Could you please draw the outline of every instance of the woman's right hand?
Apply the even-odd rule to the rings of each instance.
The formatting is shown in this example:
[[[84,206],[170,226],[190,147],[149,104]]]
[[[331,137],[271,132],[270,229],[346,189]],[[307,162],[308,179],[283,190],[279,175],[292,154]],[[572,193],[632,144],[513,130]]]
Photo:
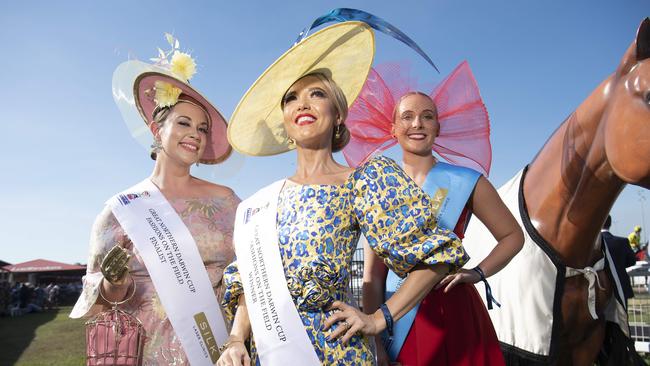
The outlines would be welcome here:
[[[222,353],[216,364],[218,366],[250,366],[251,360],[243,341],[231,341]]]

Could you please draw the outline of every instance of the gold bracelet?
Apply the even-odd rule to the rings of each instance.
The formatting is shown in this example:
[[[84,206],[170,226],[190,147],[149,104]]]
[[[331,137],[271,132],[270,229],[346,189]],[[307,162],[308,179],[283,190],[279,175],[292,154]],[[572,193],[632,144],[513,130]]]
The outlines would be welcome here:
[[[137,287],[135,279],[131,275],[131,283],[127,288],[127,293],[128,295],[128,291],[132,286],[133,290],[130,296],[126,297],[127,298],[121,301],[111,301],[107,299],[106,298],[103,293],[103,282],[100,282],[99,289],[99,294],[103,300],[107,302],[113,306],[113,308],[116,308],[118,304],[119,305],[123,304],[131,300],[135,294],[136,292]],[[107,279],[103,278],[102,277],[102,281]],[[111,282],[107,280],[109,283]]]
[[[240,343],[244,344],[245,342],[242,340],[230,340],[226,342],[221,346],[219,347],[219,351],[220,355],[222,353],[234,343]]]

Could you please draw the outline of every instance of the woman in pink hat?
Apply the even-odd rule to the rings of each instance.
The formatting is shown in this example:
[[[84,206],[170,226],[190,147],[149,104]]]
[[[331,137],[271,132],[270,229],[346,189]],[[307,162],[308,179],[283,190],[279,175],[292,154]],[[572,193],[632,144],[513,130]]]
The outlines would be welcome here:
[[[212,364],[211,355],[196,351],[194,329],[198,329],[192,317],[203,312],[205,323],[196,321],[201,327],[206,324],[216,338],[226,334],[217,299],[224,269],[234,258],[232,239],[235,210],[240,200],[230,188],[202,180],[191,175],[190,169],[193,164],[218,164],[229,156],[231,148],[226,138],[226,122],[217,109],[187,82],[195,72],[195,63],[189,55],[178,50],[178,41],[167,35],[172,50],[166,53],[162,51],[155,65],[134,61],[125,62],[118,67],[113,77],[113,95],[127,123],[132,129],[141,128],[144,121],[153,138],[151,157],[155,162],[152,174],[142,182],[110,199],[96,220],[92,229],[87,274],[84,278],[83,291],[70,316],[74,318],[91,316],[109,308],[109,303],[126,301],[118,307],[136,317],[142,323],[145,333],[144,344],[139,353],[143,355],[143,365],[161,365]],[[88,339],[88,357],[101,359],[105,335],[94,335]]]
[[[414,91],[413,87],[405,83],[406,78],[399,73],[400,65],[383,65],[372,71],[359,97],[351,109],[348,123],[352,138],[344,153],[350,165],[355,166],[377,153],[397,144],[402,147],[404,171],[436,202],[436,219],[441,227],[452,230],[462,239],[471,214],[475,214],[499,242],[491,254],[472,269],[461,269],[445,278],[412,310],[394,325],[394,334],[390,341],[382,342],[378,336],[376,342],[379,365],[387,365],[391,360],[403,365],[503,365],[504,361],[496,335],[488,314],[473,284],[481,281],[499,271],[516,255],[523,245],[523,234],[514,218],[484,175],[488,174],[491,161],[488,116],[469,66],[463,61],[430,95]],[[365,312],[372,312],[396,291],[402,281],[382,263],[380,259],[367,247],[365,254],[363,303]],[[490,309],[494,300],[488,289],[486,297]],[[438,161],[433,151],[453,164]]]

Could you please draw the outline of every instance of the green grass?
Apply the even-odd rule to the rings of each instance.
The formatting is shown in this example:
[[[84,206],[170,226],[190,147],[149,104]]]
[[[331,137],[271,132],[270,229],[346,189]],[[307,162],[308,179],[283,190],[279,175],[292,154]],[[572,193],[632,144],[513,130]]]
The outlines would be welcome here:
[[[0,318],[0,365],[21,365],[25,366],[50,365],[85,365],[85,333],[84,320],[70,319],[68,315],[72,307],[62,307],[59,311],[54,310],[38,313],[26,314],[20,317],[12,318],[6,317]]]
[[[52,365],[62,366],[73,365],[85,365],[85,333],[84,320],[70,319],[68,315],[72,307],[63,307],[59,310],[33,314],[27,314],[16,318],[0,317],[0,366],[9,365],[27,366]],[[637,299],[631,299],[631,302],[647,302],[649,295],[636,295]],[[643,355],[645,362],[650,365],[650,355]],[[650,314],[643,314],[643,318],[650,318]]]

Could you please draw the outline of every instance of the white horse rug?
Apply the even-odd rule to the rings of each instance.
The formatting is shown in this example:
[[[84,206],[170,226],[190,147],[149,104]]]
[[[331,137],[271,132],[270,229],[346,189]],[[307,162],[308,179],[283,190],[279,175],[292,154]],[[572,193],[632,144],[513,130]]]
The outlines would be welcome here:
[[[557,350],[556,340],[561,321],[561,293],[566,275],[584,275],[592,286],[597,286],[594,276],[588,273],[594,269],[574,270],[565,266],[555,252],[537,232],[528,218],[521,189],[525,170],[523,170],[498,190],[501,197],[521,226],[525,236],[525,242],[522,249],[503,270],[489,278],[493,295],[502,306],[489,311],[495,330],[505,352],[512,353],[532,362],[546,363],[555,359]],[[477,265],[495,246],[496,242],[485,226],[478,219],[470,220],[463,244],[472,258],[466,267],[471,268]],[[624,334],[629,337],[626,314],[620,302],[612,300],[605,314],[607,319],[619,323]],[[485,290],[482,283],[477,283],[477,289],[485,302]],[[615,291],[620,289],[618,278],[614,277]],[[604,260],[595,266],[598,271],[604,267]],[[609,261],[608,266],[614,265]]]

